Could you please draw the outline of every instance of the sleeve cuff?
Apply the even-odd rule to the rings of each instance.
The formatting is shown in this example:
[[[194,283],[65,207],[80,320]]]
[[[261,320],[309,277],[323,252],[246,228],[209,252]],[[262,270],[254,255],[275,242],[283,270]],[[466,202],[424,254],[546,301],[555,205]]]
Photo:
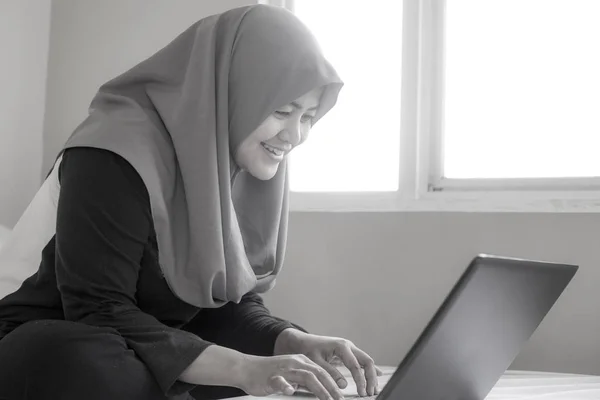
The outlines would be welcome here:
[[[264,341],[265,345],[263,349],[260,349],[262,354],[256,354],[263,356],[273,356],[274,354],[275,343],[278,337],[284,330],[289,329],[296,329],[306,333],[308,333],[308,331],[298,325],[288,321],[275,317],[273,317],[275,320],[273,324],[268,331],[265,332],[265,339]]]
[[[177,380],[184,370],[190,366],[201,353],[213,343],[205,341],[190,333],[185,332],[186,336],[190,336],[188,340],[173,349],[171,354],[165,354],[165,357],[160,357],[153,358],[150,365],[146,364],[153,373],[162,392],[169,398],[189,391],[198,385]]]

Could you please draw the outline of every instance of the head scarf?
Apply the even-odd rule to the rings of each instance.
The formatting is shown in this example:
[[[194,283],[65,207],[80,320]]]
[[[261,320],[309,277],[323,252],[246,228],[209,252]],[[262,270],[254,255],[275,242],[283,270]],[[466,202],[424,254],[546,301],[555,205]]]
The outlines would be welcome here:
[[[325,59],[313,35],[291,12],[279,7],[256,5],[235,9],[200,20],[159,52],[118,77],[101,86],[91,105],[89,115],[67,141],[64,149],[83,146],[107,149],[126,159],[139,173],[148,191],[157,239],[160,268],[171,290],[181,300],[198,307],[218,307],[229,301],[237,302],[249,291],[264,292],[273,287],[283,262],[287,234],[288,198],[286,163],[282,161],[275,176],[267,181],[258,180],[245,171],[238,171],[231,157],[243,140],[259,126],[272,112],[316,88],[324,87],[315,122],[333,107],[342,84],[334,69]]]

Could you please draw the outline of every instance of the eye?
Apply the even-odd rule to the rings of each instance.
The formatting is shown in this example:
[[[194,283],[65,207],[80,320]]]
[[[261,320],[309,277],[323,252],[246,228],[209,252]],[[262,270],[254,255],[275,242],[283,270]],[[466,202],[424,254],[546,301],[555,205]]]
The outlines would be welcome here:
[[[282,111],[275,111],[275,115],[280,118],[286,118],[290,117],[291,113],[292,112]]]
[[[303,123],[310,122],[312,123],[314,116],[312,115],[303,115],[301,119],[301,120]]]

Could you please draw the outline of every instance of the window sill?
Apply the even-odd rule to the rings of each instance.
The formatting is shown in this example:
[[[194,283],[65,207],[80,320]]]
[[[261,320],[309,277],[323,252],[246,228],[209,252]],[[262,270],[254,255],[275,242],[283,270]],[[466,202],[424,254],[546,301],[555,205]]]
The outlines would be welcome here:
[[[476,191],[462,192],[443,192],[428,192],[418,196],[411,196],[394,192],[368,193],[311,193],[291,192],[290,207],[291,212],[489,212],[562,213],[593,213],[600,212],[600,191],[576,191],[544,192],[539,191],[497,192],[480,192]]]

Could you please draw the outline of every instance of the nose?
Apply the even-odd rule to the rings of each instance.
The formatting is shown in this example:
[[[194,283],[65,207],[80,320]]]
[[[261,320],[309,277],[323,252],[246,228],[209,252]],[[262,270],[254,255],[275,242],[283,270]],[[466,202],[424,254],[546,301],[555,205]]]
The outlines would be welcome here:
[[[285,142],[289,143],[293,146],[297,145],[301,142],[302,138],[300,123],[296,121],[289,121],[284,128],[278,135],[281,140]]]

